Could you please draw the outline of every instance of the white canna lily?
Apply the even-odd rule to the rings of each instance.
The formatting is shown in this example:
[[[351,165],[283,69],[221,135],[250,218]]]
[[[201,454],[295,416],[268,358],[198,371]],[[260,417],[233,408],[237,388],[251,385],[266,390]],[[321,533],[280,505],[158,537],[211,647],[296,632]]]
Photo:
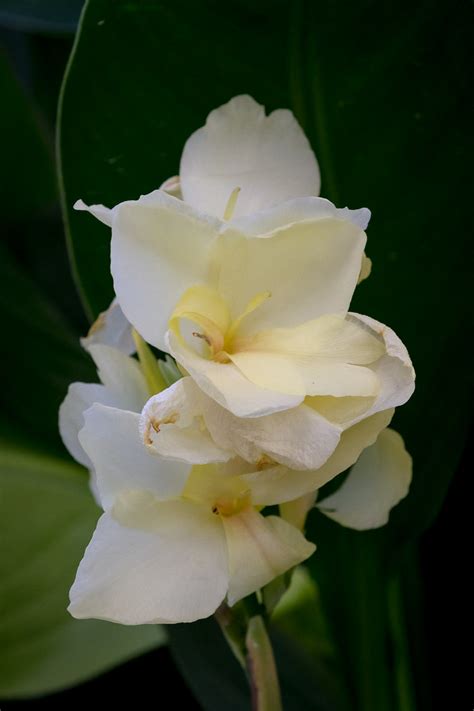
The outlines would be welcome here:
[[[189,622],[211,615],[226,598],[231,605],[269,582],[308,557],[315,549],[296,528],[276,516],[264,517],[255,505],[251,483],[239,472],[243,469],[238,461],[200,465],[175,461],[160,456],[144,445],[139,432],[139,415],[97,404],[85,413],[85,425],[80,434],[81,444],[95,467],[100,498],[104,512],[78,570],[71,592],[70,613],[77,618],[98,618],[128,624]]]
[[[345,317],[357,280],[367,274],[364,231],[370,216],[369,210],[336,209],[329,201],[312,196],[320,189],[317,164],[306,138],[289,112],[276,112],[265,119],[262,108],[248,97],[238,97],[211,114],[205,127],[196,132],[186,144],[181,164],[181,200],[160,189],[135,201],[123,202],[111,210],[99,205],[88,207],[79,201],[75,207],[88,210],[112,228],[112,271],[119,302],[128,318],[147,341],[173,355],[205,392],[237,416],[259,416],[301,404],[305,396],[376,396],[381,384],[370,366],[383,355],[383,349],[367,330]]]

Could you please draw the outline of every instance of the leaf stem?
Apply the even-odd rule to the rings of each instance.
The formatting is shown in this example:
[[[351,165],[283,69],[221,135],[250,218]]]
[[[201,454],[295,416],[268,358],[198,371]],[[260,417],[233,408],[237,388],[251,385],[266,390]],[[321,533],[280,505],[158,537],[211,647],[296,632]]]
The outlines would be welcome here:
[[[247,666],[251,690],[253,711],[282,711],[282,705],[277,671],[272,647],[263,618],[258,615],[249,619],[246,637],[247,659]]]

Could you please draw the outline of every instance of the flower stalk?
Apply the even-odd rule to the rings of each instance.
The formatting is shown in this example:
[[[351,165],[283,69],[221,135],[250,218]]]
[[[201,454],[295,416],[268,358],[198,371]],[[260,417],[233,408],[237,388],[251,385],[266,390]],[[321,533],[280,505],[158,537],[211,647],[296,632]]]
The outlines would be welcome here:
[[[247,659],[247,665],[252,697],[252,711],[282,711],[282,705],[277,671],[272,647],[263,618],[259,614],[249,620],[246,637]]]

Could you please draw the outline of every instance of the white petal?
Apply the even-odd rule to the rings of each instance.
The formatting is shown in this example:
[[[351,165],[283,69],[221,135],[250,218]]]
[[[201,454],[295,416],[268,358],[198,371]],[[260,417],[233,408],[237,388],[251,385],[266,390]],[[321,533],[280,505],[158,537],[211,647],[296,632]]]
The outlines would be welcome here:
[[[129,625],[160,623],[190,622],[210,616],[223,600],[227,588],[228,578],[225,541],[221,524],[217,516],[187,502],[165,502],[156,504],[156,522],[152,530],[144,531],[122,525],[107,514],[102,517],[80,565],[70,595],[71,603],[68,611],[76,618],[98,618]]]
[[[140,433],[145,444],[152,450],[163,456],[195,464],[203,464],[213,462],[226,461],[235,455],[232,452],[216,444],[204,424],[201,393],[190,377],[186,377],[178,381],[162,392],[154,396],[146,403],[140,418]]]
[[[95,404],[85,414],[85,425],[79,435],[79,440],[92,462],[96,471],[98,488],[103,508],[107,510],[112,506],[116,496],[123,490],[143,488],[155,493],[162,499],[180,495],[190,469],[189,465],[165,459],[150,451],[143,443],[139,430],[140,414]]]
[[[384,352],[383,344],[364,328],[340,315],[332,313],[290,329],[278,328],[260,332],[253,336],[235,339],[230,358],[249,380],[260,386],[283,392],[308,395],[357,396],[369,396],[377,394],[379,388],[378,379],[370,369],[357,367],[361,365],[369,365],[378,359]]]
[[[208,283],[210,276],[210,255],[221,222],[200,214],[181,201],[158,190],[138,200],[122,203],[116,207],[112,233],[111,254],[111,267],[117,296],[125,315],[145,340],[165,351],[164,335],[168,326],[168,321],[180,297],[191,286]]]
[[[223,364],[208,360],[198,355],[175,336],[172,332],[168,332],[166,349],[174,356],[177,361],[191,376],[205,393],[223,407],[229,410],[238,417],[257,417],[297,406],[302,402],[304,395],[299,395],[280,393],[260,387],[252,383],[231,363]]]
[[[342,428],[333,424],[305,405],[257,418],[238,418],[208,398],[203,406],[204,418],[207,426],[215,442],[225,449],[233,451],[248,462],[257,462],[266,456],[293,469],[312,469],[320,467],[334,451],[339,441]]]
[[[110,209],[101,204],[90,205],[86,205],[82,200],[78,200],[74,203],[73,207],[75,210],[88,212],[98,219],[100,221],[111,228],[113,219],[113,209]]]
[[[402,437],[392,429],[386,429],[380,433],[376,442],[364,451],[344,482],[336,492],[319,503],[318,508],[329,517],[345,526],[359,530],[378,528],[387,523],[390,511],[402,499],[407,495],[412,477],[412,460],[405,448]]]
[[[261,588],[275,578],[309,557],[315,550],[314,544],[308,542],[298,530],[278,517],[274,516],[264,517],[253,509],[248,509],[237,515],[222,518],[227,541],[229,562],[229,585],[228,600],[230,605]]]
[[[147,384],[138,362],[115,348],[105,345],[93,345],[89,347],[89,351],[97,367],[99,378],[108,390],[117,397],[118,407],[136,412],[140,411],[149,396]]]
[[[84,412],[95,403],[100,403],[114,407],[120,406],[119,398],[102,385],[76,382],[70,385],[66,396],[59,409],[59,431],[64,444],[73,458],[84,466],[90,469],[93,465],[79,442],[78,435],[84,424]]]
[[[369,328],[372,333],[377,336],[384,345],[385,353],[379,360],[370,367],[377,376],[380,383],[380,390],[371,408],[366,412],[365,416],[404,404],[412,396],[415,386],[415,373],[407,349],[395,333],[387,326],[369,317],[350,312],[349,317],[354,319],[357,323],[362,324]]]
[[[242,479],[246,481],[251,490],[252,500],[255,505],[268,505],[279,504],[290,501],[319,488],[354,464],[363,450],[374,442],[381,430],[388,425],[393,415],[393,409],[373,415],[361,421],[343,432],[339,443],[334,452],[323,466],[313,471],[296,471],[283,466],[278,466],[242,475]]]
[[[366,367],[346,363],[328,362],[318,358],[268,352],[243,352],[230,354],[232,361],[247,379],[258,387],[284,394],[303,397],[316,395],[349,396],[375,396],[379,390],[379,380],[372,370]]]
[[[336,211],[330,202],[309,198],[301,201],[293,201],[275,211],[275,219],[248,221],[247,231],[236,222],[222,228],[218,253],[219,274],[217,288],[228,303],[234,319],[241,314],[249,301],[262,292],[269,292],[271,297],[242,322],[242,331],[246,334],[268,328],[297,326],[326,314],[346,312],[358,281],[366,238],[365,233],[350,220],[337,217],[320,217],[326,211],[326,204]],[[309,218],[305,215],[312,211],[315,217]],[[267,232],[263,231],[269,227],[274,228]]]
[[[350,209],[346,208],[338,208],[331,202],[323,197],[299,197],[286,201],[267,209],[242,217],[234,217],[221,227],[225,234],[242,233],[248,236],[263,237],[268,237],[277,232],[290,227],[296,223],[308,221],[313,222],[330,218],[350,222],[361,231],[365,231],[369,223],[371,215],[369,208]]]
[[[278,110],[266,117],[263,107],[255,102],[250,96],[237,96],[226,104],[211,112],[204,127],[197,130],[187,141],[182,156],[180,170],[183,197],[186,202],[213,215],[223,217],[227,202],[232,191],[237,187],[242,188],[235,209],[235,216],[246,215],[295,197],[318,194],[320,186],[319,168],[312,150],[301,128],[289,110]]]
[[[114,299],[108,309],[101,313],[89,330],[87,337],[81,339],[81,344],[87,351],[90,346],[98,344],[110,346],[115,348],[127,355],[133,354],[136,350],[133,338],[131,325],[124,315],[116,299]]]

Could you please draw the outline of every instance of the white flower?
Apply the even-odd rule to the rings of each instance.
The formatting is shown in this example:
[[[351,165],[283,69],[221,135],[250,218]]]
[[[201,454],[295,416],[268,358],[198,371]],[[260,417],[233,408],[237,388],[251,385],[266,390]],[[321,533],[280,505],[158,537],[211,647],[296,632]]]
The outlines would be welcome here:
[[[211,615],[226,597],[230,605],[255,591],[311,555],[315,548],[298,530],[279,517],[262,515],[255,506],[251,482],[239,473],[240,463],[196,465],[165,459],[144,445],[139,433],[139,414],[95,404],[85,414],[85,425],[80,434],[80,441],[95,467],[100,500],[105,511],[86,551],[70,594],[70,613],[77,618],[98,618],[128,624],[189,622]]]
[[[266,119],[260,107],[248,97],[239,97],[212,113],[207,124],[189,139],[184,151],[181,167],[182,201],[159,190],[136,201],[123,202],[113,209],[77,203],[78,209],[87,209],[112,227],[112,271],[119,301],[128,318],[148,342],[173,354],[204,391],[237,416],[259,416],[301,404],[305,396],[376,396],[381,385],[371,366],[384,354],[379,341],[356,321],[345,318],[359,275],[366,276],[368,263],[363,262],[368,210],[338,210],[329,201],[309,196],[318,190],[317,163],[303,134],[289,112],[276,112]],[[234,217],[227,220],[201,212],[202,208],[218,214],[233,211]],[[229,204],[226,210],[215,182],[219,182]]]

